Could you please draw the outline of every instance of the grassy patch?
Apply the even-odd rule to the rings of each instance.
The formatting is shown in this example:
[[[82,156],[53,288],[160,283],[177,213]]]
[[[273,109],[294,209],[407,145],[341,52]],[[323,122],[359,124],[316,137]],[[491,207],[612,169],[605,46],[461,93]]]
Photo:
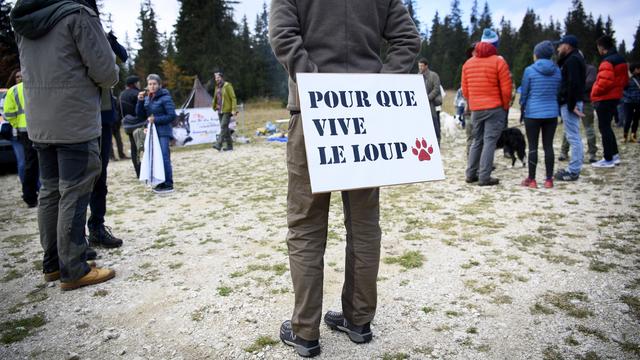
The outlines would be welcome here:
[[[616,265],[611,263],[606,263],[595,259],[590,261],[589,270],[597,272],[601,272],[605,273],[608,272],[616,267]]]
[[[46,319],[44,318],[44,314],[41,313],[34,316],[16,320],[12,320],[0,323],[0,331],[1,335],[0,340],[3,344],[8,344],[21,341],[29,335],[31,330],[38,328],[46,324]]]
[[[542,356],[543,354],[543,360],[564,360],[564,358],[557,348],[555,347],[548,347],[543,350]]]
[[[201,307],[191,313],[191,317],[192,321],[199,322],[203,320],[205,315],[208,310],[209,306],[205,306]]]
[[[602,341],[607,342],[609,341],[609,338],[601,331],[597,329],[590,328],[583,325],[577,325],[576,330],[583,334],[596,337],[597,338]]]
[[[570,335],[564,338],[564,343],[571,346],[577,346],[581,344],[572,336],[574,335]]]
[[[385,264],[397,264],[407,269],[418,268],[422,266],[424,261],[424,256],[418,251],[405,251],[403,255],[396,257],[387,257],[383,260]]]
[[[265,347],[267,346],[271,346],[275,345],[279,343],[279,341],[269,336],[260,336],[259,338],[255,340],[253,344],[252,344],[248,347],[244,349],[246,352],[251,353],[256,352],[261,350]]]
[[[175,270],[180,268],[184,265],[183,264],[182,262],[176,262],[178,263],[173,263],[168,265],[168,266],[171,270]]]
[[[421,310],[426,314],[427,314],[431,313],[435,311],[435,308],[427,306],[423,306]]]
[[[230,295],[233,291],[234,290],[230,287],[226,286],[219,286],[217,289],[218,294],[225,297]]]
[[[475,327],[469,327],[468,329],[467,327],[466,333],[471,334],[478,334],[478,329]]]
[[[491,302],[495,304],[500,304],[498,305],[505,304],[512,304],[513,300],[513,298],[507,295],[498,295],[493,297]]]
[[[461,268],[465,269],[469,269],[473,267],[481,265],[479,264],[481,263],[475,260],[472,259],[468,261],[468,262],[461,265]]]
[[[636,317],[640,319],[640,299],[637,297],[629,295],[623,295],[620,299],[622,302],[628,305],[631,311]]]
[[[102,289],[94,292],[93,295],[95,297],[104,297],[108,295],[108,291],[103,289]]]
[[[382,360],[402,360],[409,359],[409,355],[408,355],[404,353],[391,353],[385,352],[383,355]]]
[[[488,283],[480,285],[477,280],[466,280],[464,283],[465,287],[469,288],[472,291],[479,294],[483,295],[487,295],[495,291],[496,287],[497,286],[493,283]]]
[[[535,304],[530,307],[530,313],[533,315],[541,315],[541,314],[545,315],[549,315],[555,313],[555,311],[551,308],[537,302]]]
[[[621,349],[626,352],[635,354],[636,355],[640,355],[640,346],[636,343],[626,340],[624,341],[619,344]]]
[[[15,279],[21,278],[23,275],[23,273],[15,269],[10,269],[0,281],[1,282],[6,283]]]
[[[564,293],[546,293],[543,298],[550,304],[563,311],[569,316],[577,318],[585,318],[593,315],[593,312],[583,307],[579,306],[579,304],[588,302],[588,296],[582,292],[568,292]]]

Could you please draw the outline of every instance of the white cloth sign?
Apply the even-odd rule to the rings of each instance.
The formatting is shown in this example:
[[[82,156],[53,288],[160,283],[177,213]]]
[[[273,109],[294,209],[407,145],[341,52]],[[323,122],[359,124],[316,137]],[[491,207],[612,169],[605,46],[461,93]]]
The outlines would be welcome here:
[[[163,159],[158,136],[154,124],[147,124],[147,133],[145,139],[143,156],[141,161],[140,176],[139,180],[153,187],[162,183],[165,181],[165,176]]]
[[[444,173],[423,78],[421,75],[380,74],[322,74],[300,73],[297,77],[303,127],[312,192],[316,193],[410,183],[444,179]]]
[[[216,141],[216,137],[220,132],[220,125],[218,115],[212,108],[186,108],[178,111],[178,125],[173,128],[173,134],[178,146],[187,145],[193,145],[207,143],[212,143]]]

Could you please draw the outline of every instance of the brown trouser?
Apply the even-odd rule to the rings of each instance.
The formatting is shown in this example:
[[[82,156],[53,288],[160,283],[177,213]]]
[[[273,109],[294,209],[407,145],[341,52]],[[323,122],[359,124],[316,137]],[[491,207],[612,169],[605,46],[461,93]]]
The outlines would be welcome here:
[[[302,125],[300,115],[293,115],[290,121],[287,148],[288,181],[287,218],[289,231],[287,236],[291,273],[295,296],[295,304],[291,321],[294,333],[307,341],[319,339],[319,329],[322,313],[323,283],[323,258],[326,246],[330,193],[312,194],[310,184]],[[345,280],[342,292],[342,310],[346,319],[351,323],[357,325],[363,325],[373,320],[377,303],[377,277],[379,265],[381,232],[379,225],[379,188],[343,191],[342,196],[346,233]]]

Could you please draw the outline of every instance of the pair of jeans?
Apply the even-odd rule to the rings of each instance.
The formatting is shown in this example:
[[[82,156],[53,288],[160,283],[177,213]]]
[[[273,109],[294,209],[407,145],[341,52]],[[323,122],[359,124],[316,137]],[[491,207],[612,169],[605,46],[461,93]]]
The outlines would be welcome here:
[[[583,102],[583,111],[585,115],[582,119],[582,123],[584,130],[585,135],[587,139],[587,151],[591,159],[595,159],[597,151],[596,138],[594,123],[594,110],[592,104],[589,102]],[[561,154],[568,158],[570,147],[568,142],[564,136],[561,147]]]
[[[561,116],[563,120],[564,128],[564,135],[570,145],[571,153],[569,164],[567,170],[570,173],[579,175],[582,167],[584,154],[582,141],[580,135],[580,117],[574,113],[573,109],[569,110],[567,104],[561,106]],[[583,102],[579,102],[575,105],[578,110],[582,111],[583,107]]]
[[[227,149],[233,149],[233,144],[231,134],[229,127],[231,120],[231,113],[219,113],[218,115],[220,120],[220,124],[221,130],[217,144],[217,148],[221,148],[223,143],[227,143]]]
[[[557,118],[539,119],[535,119],[525,118],[524,121],[529,149],[527,158],[528,160],[528,169],[529,173],[528,177],[531,179],[535,179],[536,175],[536,169],[538,161],[538,141],[541,133],[545,159],[545,171],[546,179],[550,179],[553,177],[554,163],[554,159],[553,140],[558,122]]]
[[[38,221],[41,244],[44,250],[43,271],[47,273],[60,270],[61,281],[66,282],[74,281],[82,277],[90,271],[86,255],[87,243],[85,237],[85,227],[87,207],[96,180],[100,175],[100,166],[99,145],[98,138],[87,142],[74,144],[52,144],[38,143],[34,144],[39,156],[40,174],[42,185],[39,196]]]
[[[22,145],[24,152],[24,178],[22,184],[22,199],[28,204],[37,203],[38,198],[39,180],[39,173],[38,166],[39,168],[38,154],[31,141],[28,136],[28,132],[18,132],[18,140]]]
[[[159,141],[162,154],[165,174],[165,180],[164,184],[168,186],[173,186],[172,168],[170,156],[170,147],[171,137],[159,136]]]
[[[616,139],[611,124],[615,113],[617,113],[618,100],[605,100],[597,103],[595,106],[598,117],[598,125],[602,140],[604,159],[607,161],[612,161],[614,155],[618,154],[618,149]]]
[[[109,162],[112,149],[112,145],[111,124],[103,124],[102,129],[101,138],[99,139],[100,147],[101,173],[94,186],[90,200],[90,206],[91,214],[87,224],[90,231],[97,230],[104,224],[106,212],[106,198],[108,193],[107,180],[107,169]]]
[[[312,194],[308,169],[301,118],[298,113],[291,117],[289,125],[289,139],[287,145],[288,191],[287,198],[287,218],[288,230],[287,241],[291,274],[295,298],[293,314],[291,320],[294,333],[304,339],[315,340],[319,338],[319,327],[322,315],[324,263],[323,259],[326,247],[328,230],[328,221],[331,193]],[[351,324],[361,326],[373,320],[377,305],[377,276],[379,267],[381,232],[379,224],[379,188],[369,188],[356,190],[342,191],[342,197],[346,235],[345,274],[342,292],[342,310],[345,317]]]
[[[16,158],[18,175],[22,185],[24,183],[25,159],[24,147],[17,137],[12,137],[11,141],[10,141]]]
[[[640,118],[640,103],[625,103],[625,116],[624,131],[625,137],[629,132],[630,129],[632,134],[636,134],[638,129]]]
[[[489,181],[492,170],[496,145],[504,127],[506,113],[503,108],[496,108],[487,110],[473,111],[471,117],[473,125],[473,142],[469,151],[468,164],[466,172],[467,179],[478,178],[480,182],[485,182]]]

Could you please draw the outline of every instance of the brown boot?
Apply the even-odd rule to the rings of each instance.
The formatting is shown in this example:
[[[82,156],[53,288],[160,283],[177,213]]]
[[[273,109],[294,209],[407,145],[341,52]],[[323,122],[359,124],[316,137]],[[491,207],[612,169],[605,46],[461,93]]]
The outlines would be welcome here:
[[[104,282],[109,280],[115,277],[115,270],[104,268],[91,268],[90,272],[81,278],[75,281],[69,282],[61,282],[60,286],[63,291],[73,290],[82,287],[96,284]]]
[[[60,271],[58,270],[53,272],[48,273],[44,273],[44,280],[47,282],[51,282],[59,280],[60,276]],[[87,261],[87,263],[91,268],[95,268],[96,266],[96,262],[94,261]]]
[[[628,143],[630,140],[630,135],[628,133],[624,133],[623,136],[623,141],[621,142],[625,143]]]
[[[634,143],[637,143],[638,142],[636,133],[631,133],[630,136],[630,141]]]

